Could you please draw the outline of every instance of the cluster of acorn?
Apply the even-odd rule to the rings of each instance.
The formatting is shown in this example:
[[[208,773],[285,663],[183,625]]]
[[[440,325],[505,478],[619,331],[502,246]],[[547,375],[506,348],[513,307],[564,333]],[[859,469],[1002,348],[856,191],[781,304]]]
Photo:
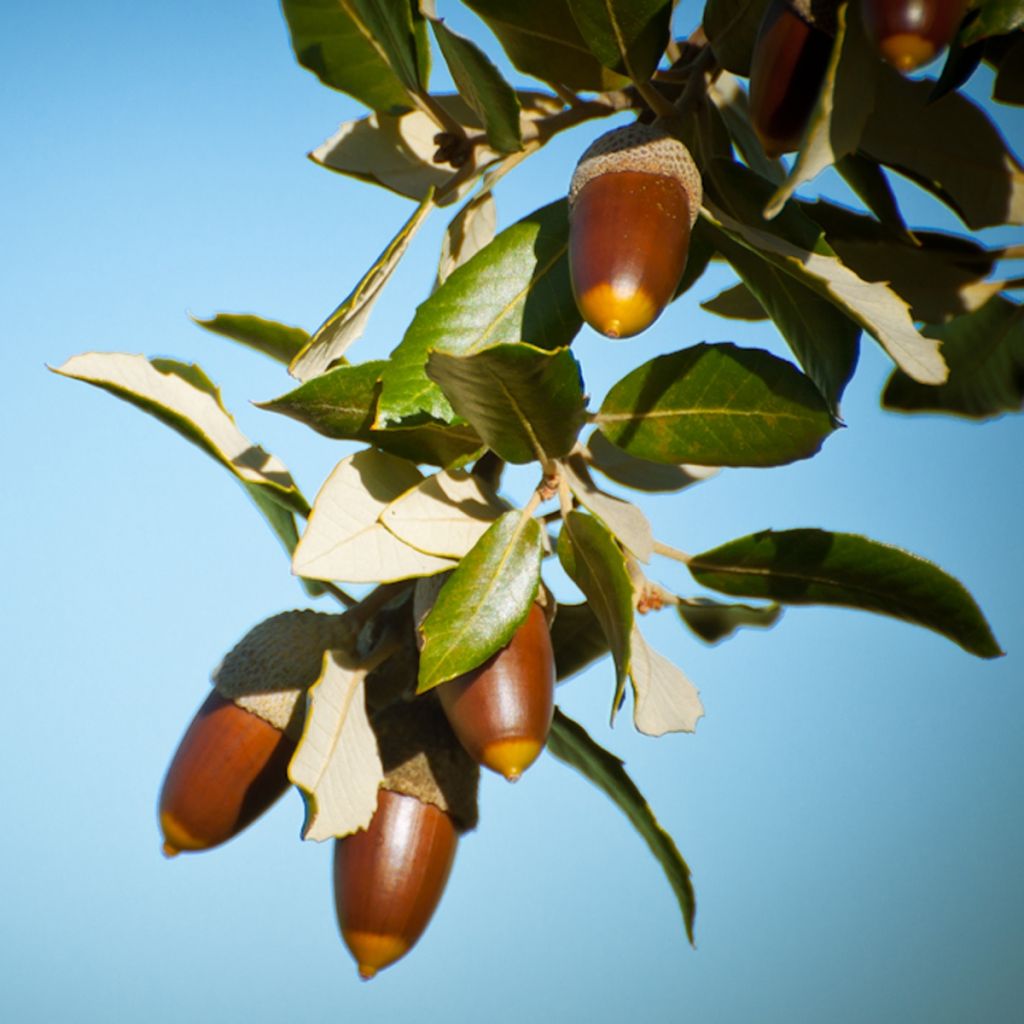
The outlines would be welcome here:
[[[478,764],[515,781],[535,760],[545,745],[553,714],[554,659],[546,617],[540,605],[535,603],[509,643],[476,670],[439,686],[436,691],[387,705],[372,717],[385,775],[369,828],[335,840],[333,875],[335,904],[341,934],[366,980],[407,953],[424,931],[440,899],[453,863],[458,835],[475,826]],[[281,716],[279,695],[261,693],[259,684],[245,689],[258,691],[255,698],[234,695],[230,683],[212,691],[191,722],[167,771],[158,809],[166,854],[206,850],[230,840],[265,812],[289,788],[288,768],[301,728],[302,706]],[[305,612],[284,614],[269,622],[291,631],[324,632],[337,617]]]

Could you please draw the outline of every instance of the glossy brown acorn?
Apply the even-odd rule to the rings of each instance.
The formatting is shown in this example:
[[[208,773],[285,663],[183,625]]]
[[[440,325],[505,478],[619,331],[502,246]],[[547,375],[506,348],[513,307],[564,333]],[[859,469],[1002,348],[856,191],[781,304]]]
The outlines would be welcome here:
[[[462,745],[475,761],[514,781],[536,760],[545,744],[552,720],[555,674],[553,649],[543,609],[535,603],[509,643],[478,668],[438,687],[436,691],[452,728]]]
[[[380,789],[377,807],[368,829],[335,841],[333,873],[336,912],[343,939],[357,962],[360,977],[368,979],[406,954],[421,936],[440,901],[453,863],[457,844],[457,829],[448,813],[411,795]]]
[[[800,13],[786,0],[771,0],[762,19],[752,54],[749,89],[751,121],[766,154],[772,158],[797,149],[818,97],[829,61],[833,41],[829,32],[811,22],[812,14],[808,3],[800,2],[805,14]]]
[[[170,857],[182,851],[198,851],[214,847],[232,838],[265,812],[288,788],[287,766],[296,746],[282,731],[213,690],[192,720],[176,752],[164,780],[159,805],[160,824],[165,838],[164,853]]]
[[[912,71],[932,60],[951,43],[966,12],[967,0],[863,0],[862,12],[867,33],[885,60],[904,74]]]
[[[673,298],[686,265],[690,234],[702,201],[701,177],[685,145],[659,128],[638,123],[613,130],[598,138],[584,153],[575,170],[569,193],[570,217],[569,256],[572,287],[583,320],[608,337],[623,338],[635,335],[650,325]]]

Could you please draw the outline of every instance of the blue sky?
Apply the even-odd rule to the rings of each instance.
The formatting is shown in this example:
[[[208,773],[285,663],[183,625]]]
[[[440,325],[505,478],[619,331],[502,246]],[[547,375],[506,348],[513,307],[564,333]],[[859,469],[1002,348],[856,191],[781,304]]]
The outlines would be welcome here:
[[[846,423],[815,459],[772,471],[739,470],[647,505],[659,537],[694,552],[763,527],[818,526],[866,534],[924,555],[963,580],[979,601],[1009,656],[981,663],[937,634],[847,610],[791,609],[771,633],[750,631],[714,649],[699,645],[667,613],[644,621],[648,637],[700,686],[707,714],[695,735],[650,740],[606,721],[613,680],[605,664],[560,688],[559,702],[620,756],[691,864],[698,895],[697,950],[688,949],[668,883],[619,812],[566,767],[545,756],[516,787],[485,779],[480,830],[464,838],[442,908],[415,952],[369,985],[361,984],[335,930],[326,847],[298,842],[302,806],[294,793],[236,842],[207,855],[163,860],[154,811],[163,771],[220,658],[255,621],[309,603],[247,497],[221,469],[164,427],[104,394],[45,372],[79,350],[116,350],[197,360],[221,387],[243,430],[285,461],[309,497],[346,449],[250,405],[289,389],[281,367],[194,327],[187,313],[251,312],[314,328],[348,291],[410,209],[404,200],[318,169],[303,156],[359,108],[296,66],[275,4],[54,5],[10,10],[0,47],[7,104],[0,204],[8,393],[2,409],[9,461],[3,558],[7,712],[0,800],[8,822],[0,852],[0,1016],[9,1021],[448,1019],[698,1020],[705,1022],[1010,1021],[1024,996],[1024,830],[1018,789],[1024,768],[1020,517],[1022,420],[1010,417],[984,424],[882,413],[877,400],[890,364],[869,340],[842,409]],[[704,339],[783,349],[771,329],[708,318],[696,305],[728,282],[724,274],[709,277],[642,337],[616,347],[586,330],[574,346],[596,398],[632,364]],[[356,358],[385,356],[429,287],[444,217],[433,218],[378,306]],[[498,190],[501,225],[556,197],[595,127],[561,138]],[[956,231],[952,217],[905,186],[910,220]],[[665,585],[696,593],[681,568],[665,562],[657,571]],[[1021,112],[997,109],[1009,138],[1024,139]],[[453,3],[439,5],[458,29],[478,31]]]

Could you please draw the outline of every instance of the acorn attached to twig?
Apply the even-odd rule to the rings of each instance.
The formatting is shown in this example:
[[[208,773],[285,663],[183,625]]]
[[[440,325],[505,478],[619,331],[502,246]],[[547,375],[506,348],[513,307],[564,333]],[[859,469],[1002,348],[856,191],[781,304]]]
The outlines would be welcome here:
[[[771,0],[766,9],[759,28],[752,55],[749,92],[751,121],[766,154],[773,159],[798,148],[821,89],[831,54],[836,25],[834,4],[829,0]]]
[[[908,73],[931,61],[953,41],[967,8],[967,0],[863,0],[862,11],[866,32],[883,58],[901,73]]]
[[[545,745],[553,714],[553,692],[555,680],[554,654],[545,614],[540,605],[535,602],[509,643],[476,669],[439,686],[436,691],[453,730],[465,749],[476,762],[515,782],[536,759]]]
[[[637,123],[602,134],[584,153],[575,169],[569,192],[570,225],[569,257],[572,286],[581,317],[593,328],[611,338],[627,338],[644,330],[657,318],[675,294],[686,265],[690,234],[702,202],[701,176],[685,145],[659,127]]]

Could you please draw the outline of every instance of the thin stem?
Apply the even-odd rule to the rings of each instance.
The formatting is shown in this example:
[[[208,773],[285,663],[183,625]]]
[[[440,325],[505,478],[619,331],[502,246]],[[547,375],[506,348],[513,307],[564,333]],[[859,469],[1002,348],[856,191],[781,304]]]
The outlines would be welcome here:
[[[359,603],[358,599],[354,598],[341,588],[330,582],[326,581],[317,581],[322,588],[339,602],[343,606],[349,609],[356,607]]]
[[[676,108],[660,91],[651,81],[639,81],[635,83],[638,92],[646,104],[659,118],[670,119],[675,119],[678,115]]]
[[[655,553],[678,561],[685,565],[689,565],[692,559],[688,554],[670,546],[655,540],[653,545],[653,549]]]

